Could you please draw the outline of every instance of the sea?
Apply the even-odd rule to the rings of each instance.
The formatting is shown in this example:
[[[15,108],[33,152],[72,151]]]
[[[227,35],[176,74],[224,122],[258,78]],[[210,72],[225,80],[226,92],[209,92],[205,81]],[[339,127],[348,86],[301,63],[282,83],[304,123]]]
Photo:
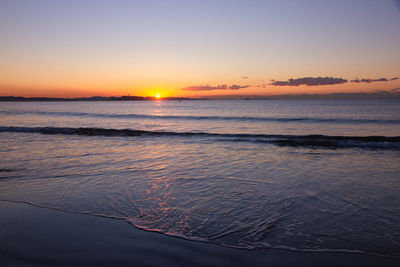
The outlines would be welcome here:
[[[317,251],[350,252],[400,257],[400,100],[161,100],[157,101],[112,101],[0,102],[0,199],[70,212],[121,219],[140,229],[159,232],[166,235],[242,249],[272,248],[311,252]]]

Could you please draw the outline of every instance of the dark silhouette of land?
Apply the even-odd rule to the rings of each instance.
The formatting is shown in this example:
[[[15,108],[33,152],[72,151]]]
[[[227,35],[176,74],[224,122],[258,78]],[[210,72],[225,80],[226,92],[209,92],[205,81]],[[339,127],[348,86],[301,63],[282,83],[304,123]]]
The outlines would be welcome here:
[[[40,97],[25,97],[17,96],[19,97],[11,96],[0,96],[0,101],[140,101],[159,100],[155,97],[151,97],[129,96],[122,96],[118,97],[114,96],[108,97],[96,96],[90,97],[68,98],[62,98]],[[162,100],[195,100],[191,98],[177,97],[163,97]]]

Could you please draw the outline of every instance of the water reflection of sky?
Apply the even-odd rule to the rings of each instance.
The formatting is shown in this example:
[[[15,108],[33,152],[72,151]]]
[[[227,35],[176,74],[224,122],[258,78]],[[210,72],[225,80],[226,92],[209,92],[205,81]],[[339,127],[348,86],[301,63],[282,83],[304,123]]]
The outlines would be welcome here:
[[[124,128],[152,131],[160,131],[230,133],[270,134],[282,134],[301,135],[314,134],[337,135],[374,135],[395,136],[400,135],[400,101],[334,101],[328,101],[181,101],[145,101],[123,102],[83,102],[79,103],[73,102],[62,103],[62,105],[49,102],[35,103],[22,102],[18,103],[6,103],[0,107],[0,124],[4,126],[41,126],[64,127],[94,127],[119,129]],[[259,117],[271,119],[265,121],[246,119]],[[215,119],[215,117],[239,118],[244,117],[244,119]],[[300,121],[290,121],[290,118],[302,118]],[[283,118],[283,121],[274,121],[274,118]],[[150,115],[146,117],[135,117],[135,115]],[[313,118],[319,119],[323,121],[306,120]],[[126,115],[121,117],[115,116],[119,114]],[[200,116],[204,118],[197,119]]]
[[[7,199],[30,202],[66,210],[126,218],[136,226],[194,239],[201,239],[233,246],[288,246],[304,249],[354,249],[378,253],[400,254],[396,247],[399,238],[394,233],[398,232],[400,205],[398,181],[399,166],[396,160],[400,156],[398,151],[380,151],[353,149],[328,150],[324,149],[288,148],[250,143],[206,142],[191,138],[92,137],[9,133],[1,133],[0,145],[1,169],[12,169],[0,182],[0,194]]]

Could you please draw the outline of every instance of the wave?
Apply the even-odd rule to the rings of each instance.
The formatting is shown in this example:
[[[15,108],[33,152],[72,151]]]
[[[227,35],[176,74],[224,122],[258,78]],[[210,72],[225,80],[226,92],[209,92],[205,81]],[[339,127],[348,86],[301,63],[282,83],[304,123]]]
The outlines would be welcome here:
[[[322,118],[300,117],[261,117],[239,116],[194,116],[172,115],[159,115],[137,114],[107,114],[95,113],[73,112],[56,112],[34,111],[0,111],[0,113],[11,115],[21,115],[32,114],[50,116],[63,116],[86,117],[116,118],[123,119],[154,119],[177,120],[189,120],[202,121],[206,120],[219,121],[230,121],[253,122],[275,122],[288,123],[292,122],[309,123],[331,123],[362,124],[400,124],[400,119],[373,119],[351,118]]]
[[[250,142],[270,144],[281,146],[300,147],[315,147],[330,148],[334,149],[339,148],[362,148],[385,149],[389,149],[400,150],[400,136],[395,136],[391,137],[385,136],[338,136],[316,135],[279,135],[257,134],[232,134],[228,133],[224,134],[200,132],[182,132],[160,131],[149,131],[129,129],[86,128],[84,127],[75,128],[63,127],[28,127],[0,126],[0,132],[12,132],[29,133],[52,134],[74,135],[91,136],[122,136],[165,137],[169,136],[184,137],[206,137],[221,141],[238,142]]]

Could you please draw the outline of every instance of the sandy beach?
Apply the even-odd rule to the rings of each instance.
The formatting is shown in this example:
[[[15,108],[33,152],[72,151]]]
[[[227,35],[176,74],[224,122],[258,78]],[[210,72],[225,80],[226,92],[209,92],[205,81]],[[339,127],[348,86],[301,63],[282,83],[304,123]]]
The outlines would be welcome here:
[[[105,218],[81,214],[76,214],[32,206],[28,204],[0,201],[0,262],[5,266],[45,265],[70,266],[114,266],[118,265],[163,266],[315,266],[399,266],[400,259],[389,258],[355,253],[328,253],[316,252],[312,253],[288,251],[275,249],[248,250],[228,248],[213,244],[185,240],[157,233],[140,230],[133,227],[123,220]]]

